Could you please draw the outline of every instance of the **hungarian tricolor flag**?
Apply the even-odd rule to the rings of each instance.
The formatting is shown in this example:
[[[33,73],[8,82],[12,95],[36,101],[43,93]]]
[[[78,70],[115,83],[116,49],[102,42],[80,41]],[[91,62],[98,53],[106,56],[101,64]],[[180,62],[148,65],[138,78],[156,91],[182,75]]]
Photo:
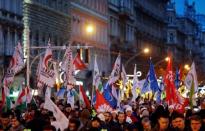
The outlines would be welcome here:
[[[73,61],[73,63],[75,66],[75,70],[83,70],[87,68],[85,64],[81,59],[79,54],[77,54]]]
[[[91,107],[90,103],[86,95],[82,85],[80,85],[79,90],[79,94],[80,104],[84,104],[86,107],[90,109]]]
[[[111,106],[109,104],[105,99],[103,95],[97,90],[96,91],[96,102],[94,106],[98,113],[99,112],[108,112],[106,111],[111,112],[113,110]]]
[[[2,111],[2,109],[8,110],[9,109],[13,108],[13,105],[9,96],[10,92],[9,88],[8,87],[4,85],[2,88],[1,93],[2,93],[1,97],[2,95],[1,101],[2,99],[2,102],[0,106],[0,111]]]
[[[169,57],[170,59],[169,58],[168,63],[165,76],[164,79],[165,88],[166,92],[166,100],[168,104],[169,105],[173,105],[179,102],[178,99],[178,94],[177,96],[176,92],[177,94],[175,85],[174,80],[174,74],[172,68],[172,62],[171,57]]]
[[[20,91],[17,99],[15,104],[16,106],[26,103],[30,103],[32,99],[31,91],[29,87],[26,86],[25,88]]]

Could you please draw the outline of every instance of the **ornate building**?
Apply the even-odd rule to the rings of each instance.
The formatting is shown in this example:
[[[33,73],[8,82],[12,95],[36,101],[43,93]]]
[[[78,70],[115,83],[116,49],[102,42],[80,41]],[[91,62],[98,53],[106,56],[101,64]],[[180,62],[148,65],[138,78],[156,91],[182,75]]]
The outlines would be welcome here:
[[[165,44],[166,42],[166,20],[164,19],[166,16],[166,7],[168,0],[159,0],[155,1],[147,0],[109,0],[110,29],[109,34],[112,54],[112,62],[114,62],[116,55],[115,55],[118,51],[122,52],[122,62],[126,64],[126,70],[128,73],[132,73],[134,68],[134,64],[137,64],[138,69],[140,69],[145,75],[149,67],[148,60],[151,55],[154,62],[164,59],[162,54],[166,54]],[[152,53],[146,56],[142,53],[142,51],[145,47],[149,47]],[[132,61],[128,61],[132,57],[134,58]],[[133,56],[137,56],[135,58]]]
[[[97,61],[99,68],[100,72],[102,72],[102,75],[108,75],[109,72],[110,74],[110,53],[107,33],[108,31],[108,18],[107,5],[107,1],[105,0],[72,0],[71,3],[71,22],[72,28],[71,39],[72,45],[76,45],[78,47],[79,45],[78,52],[80,53],[81,57],[88,67],[88,71],[82,71],[78,76],[83,80],[87,79],[86,82],[91,85],[93,83],[89,83],[88,80],[90,77],[90,82],[92,82],[92,71],[94,67],[94,60],[95,54],[97,57]],[[89,87],[89,85],[86,86]],[[84,48],[79,48],[82,47]]]
[[[168,3],[167,12],[168,27],[167,28],[167,45],[172,52],[173,53],[174,61],[176,64],[176,66],[179,66],[180,62],[182,64],[186,64],[186,63],[190,64],[193,60],[196,64],[197,71],[199,69],[203,69],[199,71],[198,72],[199,80],[202,80],[204,76],[203,74],[205,73],[204,66],[205,59],[204,56],[205,43],[204,38],[204,33],[202,23],[200,24],[199,18],[197,21],[197,17],[195,9],[195,3],[189,4],[186,0],[184,4],[185,6],[185,11],[183,16],[181,16],[177,15],[175,8],[175,3],[171,2]]]
[[[0,0],[0,69],[0,78],[1,80],[4,70],[9,64],[10,57],[11,57],[14,51],[14,48],[18,41],[21,41],[23,28],[22,15],[22,5],[21,0]]]
[[[138,69],[142,71],[143,76],[145,76],[148,70],[149,64],[148,65],[149,56],[151,56],[158,76],[163,75],[166,68],[166,63],[163,59],[167,57],[169,52],[173,54],[174,68],[178,68],[180,65],[178,64],[187,64],[191,65],[192,60],[194,60],[198,68],[203,69],[204,61],[204,30],[203,21],[203,16],[197,16],[195,11],[195,4],[189,4],[185,0],[185,12],[183,16],[179,16],[176,12],[174,3],[169,0],[112,0],[108,0],[108,9],[109,13],[110,25],[109,32],[111,56],[112,64],[116,57],[117,52],[121,51],[122,57],[122,62],[125,64],[127,73],[133,73],[134,64],[137,64]],[[150,54],[148,55],[143,54],[141,50],[146,47],[150,48]]]

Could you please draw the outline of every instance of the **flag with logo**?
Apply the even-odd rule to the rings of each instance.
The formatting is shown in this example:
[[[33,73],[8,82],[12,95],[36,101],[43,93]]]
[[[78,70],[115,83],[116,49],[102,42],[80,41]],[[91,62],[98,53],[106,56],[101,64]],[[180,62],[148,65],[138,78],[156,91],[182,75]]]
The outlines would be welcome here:
[[[117,81],[120,77],[120,72],[121,62],[121,58],[120,53],[116,59],[115,64],[114,62],[114,66],[108,81],[110,85]]]
[[[75,73],[74,63],[73,65],[73,60],[72,51],[70,45],[68,45],[70,46],[66,49],[63,61],[62,62],[61,68],[64,72],[65,70],[65,76],[66,76],[64,80],[65,81],[65,85],[66,85],[68,89],[73,88],[75,85],[76,80],[74,76],[75,76],[74,71]]]
[[[75,57],[73,61],[74,67],[75,65],[75,70],[83,70],[87,68],[84,62],[81,60],[79,52]]]
[[[18,44],[15,48],[14,53],[10,61],[10,63],[5,75],[3,82],[4,83],[11,84],[13,82],[15,74],[22,70],[25,66],[24,60],[22,47],[20,43],[18,43]]]
[[[109,104],[114,110],[116,108],[118,103],[117,104],[117,99],[113,96],[112,89],[109,84],[110,83],[106,83],[106,85],[104,87],[103,95],[105,100],[109,103]]]
[[[97,56],[95,56],[94,68],[93,81],[93,85],[96,90],[98,89],[101,94],[103,92],[103,88],[101,80],[101,79],[100,75],[101,77],[99,70],[97,62]]]
[[[95,106],[94,106],[98,113],[99,112],[111,112],[113,110],[109,103],[107,101],[101,93],[97,90],[96,91],[96,101]]]
[[[151,91],[154,93],[158,91],[159,89],[159,88],[156,76],[154,69],[154,67],[151,60],[150,61],[150,66],[149,71],[146,78],[145,82],[141,91],[141,93],[145,93]]]
[[[164,77],[164,84],[166,92],[166,100],[168,104],[169,105],[173,105],[179,102],[178,99],[178,98],[175,85],[174,80],[174,74],[172,68],[172,61],[171,57],[169,57],[170,59],[169,58],[168,63],[165,76]]]
[[[187,75],[184,82],[188,90],[189,88],[190,92],[190,97],[189,95],[190,99],[190,104],[192,108],[195,103],[196,105],[195,100],[194,94],[197,92],[198,88],[197,74],[196,73],[195,63],[193,62],[191,66],[190,70]]]
[[[54,70],[49,68],[49,61],[51,61],[52,57],[52,51],[50,47],[50,44],[48,44],[45,55],[44,56],[42,63],[42,67],[40,71],[40,73],[38,81],[40,81],[40,83],[42,83],[50,87],[53,87],[55,83],[55,81],[56,75]]]
[[[89,110],[91,107],[88,97],[87,97],[82,85],[80,85],[79,89],[80,87],[79,94],[80,104],[86,106]]]
[[[46,97],[45,100],[44,108],[52,112],[53,112],[53,114],[56,119],[56,120],[58,123],[60,127],[60,130],[63,131],[68,127],[69,120],[67,118],[63,113],[55,104],[50,98]]]

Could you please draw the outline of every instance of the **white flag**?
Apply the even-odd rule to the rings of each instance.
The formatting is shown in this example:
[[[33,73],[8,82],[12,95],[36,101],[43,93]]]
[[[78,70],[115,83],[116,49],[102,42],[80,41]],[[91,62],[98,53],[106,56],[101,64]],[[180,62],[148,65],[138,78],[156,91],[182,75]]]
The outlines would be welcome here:
[[[10,64],[7,70],[6,74],[4,78],[4,84],[7,83],[7,84],[11,84],[13,82],[15,74],[22,70],[23,69],[25,65],[23,56],[23,52],[22,47],[20,43],[18,43],[18,44],[15,48],[14,54],[13,55],[10,61]]]
[[[133,96],[132,101],[136,101],[135,100],[137,97],[136,88],[139,88],[139,82],[137,74],[137,69],[135,64],[134,71],[133,82],[133,86],[131,91]]]
[[[73,61],[72,51],[70,45],[66,50],[63,61],[62,62],[61,68],[64,72],[65,70],[66,78],[65,76],[65,81],[67,88],[72,88],[75,84],[76,80],[74,76],[75,76],[74,72],[75,72]]]
[[[195,63],[193,62],[191,66],[191,68],[186,77],[184,83],[185,81],[185,84],[187,88],[187,89],[191,90],[192,82],[194,82],[194,93],[196,93],[198,88],[197,73],[196,75]]]
[[[93,81],[93,86],[97,89],[98,89],[101,94],[103,92],[103,88],[101,80],[100,74],[97,63],[97,57],[95,56],[94,68]]]
[[[39,61],[36,73],[37,81],[37,87],[39,88],[43,88],[44,84],[40,81],[39,82],[40,74],[40,73],[42,69],[42,65],[43,61],[42,57],[40,57],[40,61]]]
[[[48,87],[46,87],[45,97],[51,98],[51,87],[46,86]]]
[[[120,70],[121,58],[120,54],[119,54],[116,60],[112,71],[110,76],[108,84],[109,82],[110,86],[112,84],[118,80],[120,76]]]
[[[53,87],[55,83],[56,77],[55,71],[51,69],[48,67],[48,63],[52,58],[52,51],[50,47],[50,44],[48,44],[48,48],[46,50],[45,56],[44,56],[42,64],[42,68],[40,70],[39,81],[44,84],[50,87]]]
[[[52,111],[54,116],[56,119],[56,120],[58,123],[60,127],[60,130],[63,131],[68,127],[69,120],[67,118],[55,104],[54,102],[53,104],[53,102],[50,98],[46,97],[45,100],[44,108],[50,110],[48,111]]]
[[[123,65],[122,66],[122,73],[121,71],[122,84],[123,86],[120,92],[121,93],[120,100],[121,101],[124,97],[124,90],[126,87],[126,83],[128,82],[127,75],[125,71],[125,69]]]

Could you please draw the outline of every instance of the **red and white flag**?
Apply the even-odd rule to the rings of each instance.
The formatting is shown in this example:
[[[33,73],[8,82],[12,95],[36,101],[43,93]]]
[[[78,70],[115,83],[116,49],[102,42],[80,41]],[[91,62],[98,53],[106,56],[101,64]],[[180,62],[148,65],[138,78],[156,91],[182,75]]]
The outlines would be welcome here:
[[[46,52],[43,59],[42,63],[42,67],[40,69],[39,78],[38,80],[39,82],[44,84],[50,87],[53,87],[55,83],[56,77],[55,71],[54,70],[49,68],[48,65],[49,62],[52,58],[52,51],[50,47],[50,44],[48,44],[48,49],[47,47]]]
[[[20,105],[26,102],[26,103],[30,103],[32,99],[31,89],[27,86],[20,91],[17,99],[15,105],[16,106]]]
[[[22,70],[25,66],[24,60],[23,57],[23,52],[22,47],[20,43],[18,43],[18,44],[15,48],[14,54],[13,55],[10,61],[10,63],[4,78],[3,83],[11,84],[13,82],[15,74]]]
[[[75,70],[83,70],[87,68],[85,64],[81,59],[79,54],[77,54],[74,59],[73,62],[73,63],[75,66]]]
[[[7,95],[8,97],[9,95],[9,90],[7,86],[3,86],[1,89],[2,95],[1,94],[2,98],[2,100],[1,98],[2,102],[0,106],[0,110],[5,106],[6,102]]]
[[[170,59],[169,58],[168,63],[165,76],[164,79],[165,88],[166,92],[166,100],[169,106],[170,105],[176,105],[174,104],[179,103],[179,99],[177,93],[174,81],[175,77],[174,79],[174,74],[172,69],[172,65],[171,56]]]
[[[74,76],[75,76],[74,72],[75,72],[73,61],[72,51],[70,45],[66,50],[64,57],[64,59],[61,66],[62,70],[64,70],[66,75],[65,80],[66,85],[68,89],[71,89],[75,84],[76,80]]]
[[[80,103],[84,105],[88,108],[90,109],[91,107],[89,99],[87,97],[82,85],[80,85],[79,89],[80,87],[79,91],[79,95]]]
[[[106,111],[111,112],[113,110],[111,106],[109,104],[105,99],[103,95],[104,94],[101,94],[97,89],[96,91],[96,102],[94,106],[98,113],[99,112],[108,112]]]

